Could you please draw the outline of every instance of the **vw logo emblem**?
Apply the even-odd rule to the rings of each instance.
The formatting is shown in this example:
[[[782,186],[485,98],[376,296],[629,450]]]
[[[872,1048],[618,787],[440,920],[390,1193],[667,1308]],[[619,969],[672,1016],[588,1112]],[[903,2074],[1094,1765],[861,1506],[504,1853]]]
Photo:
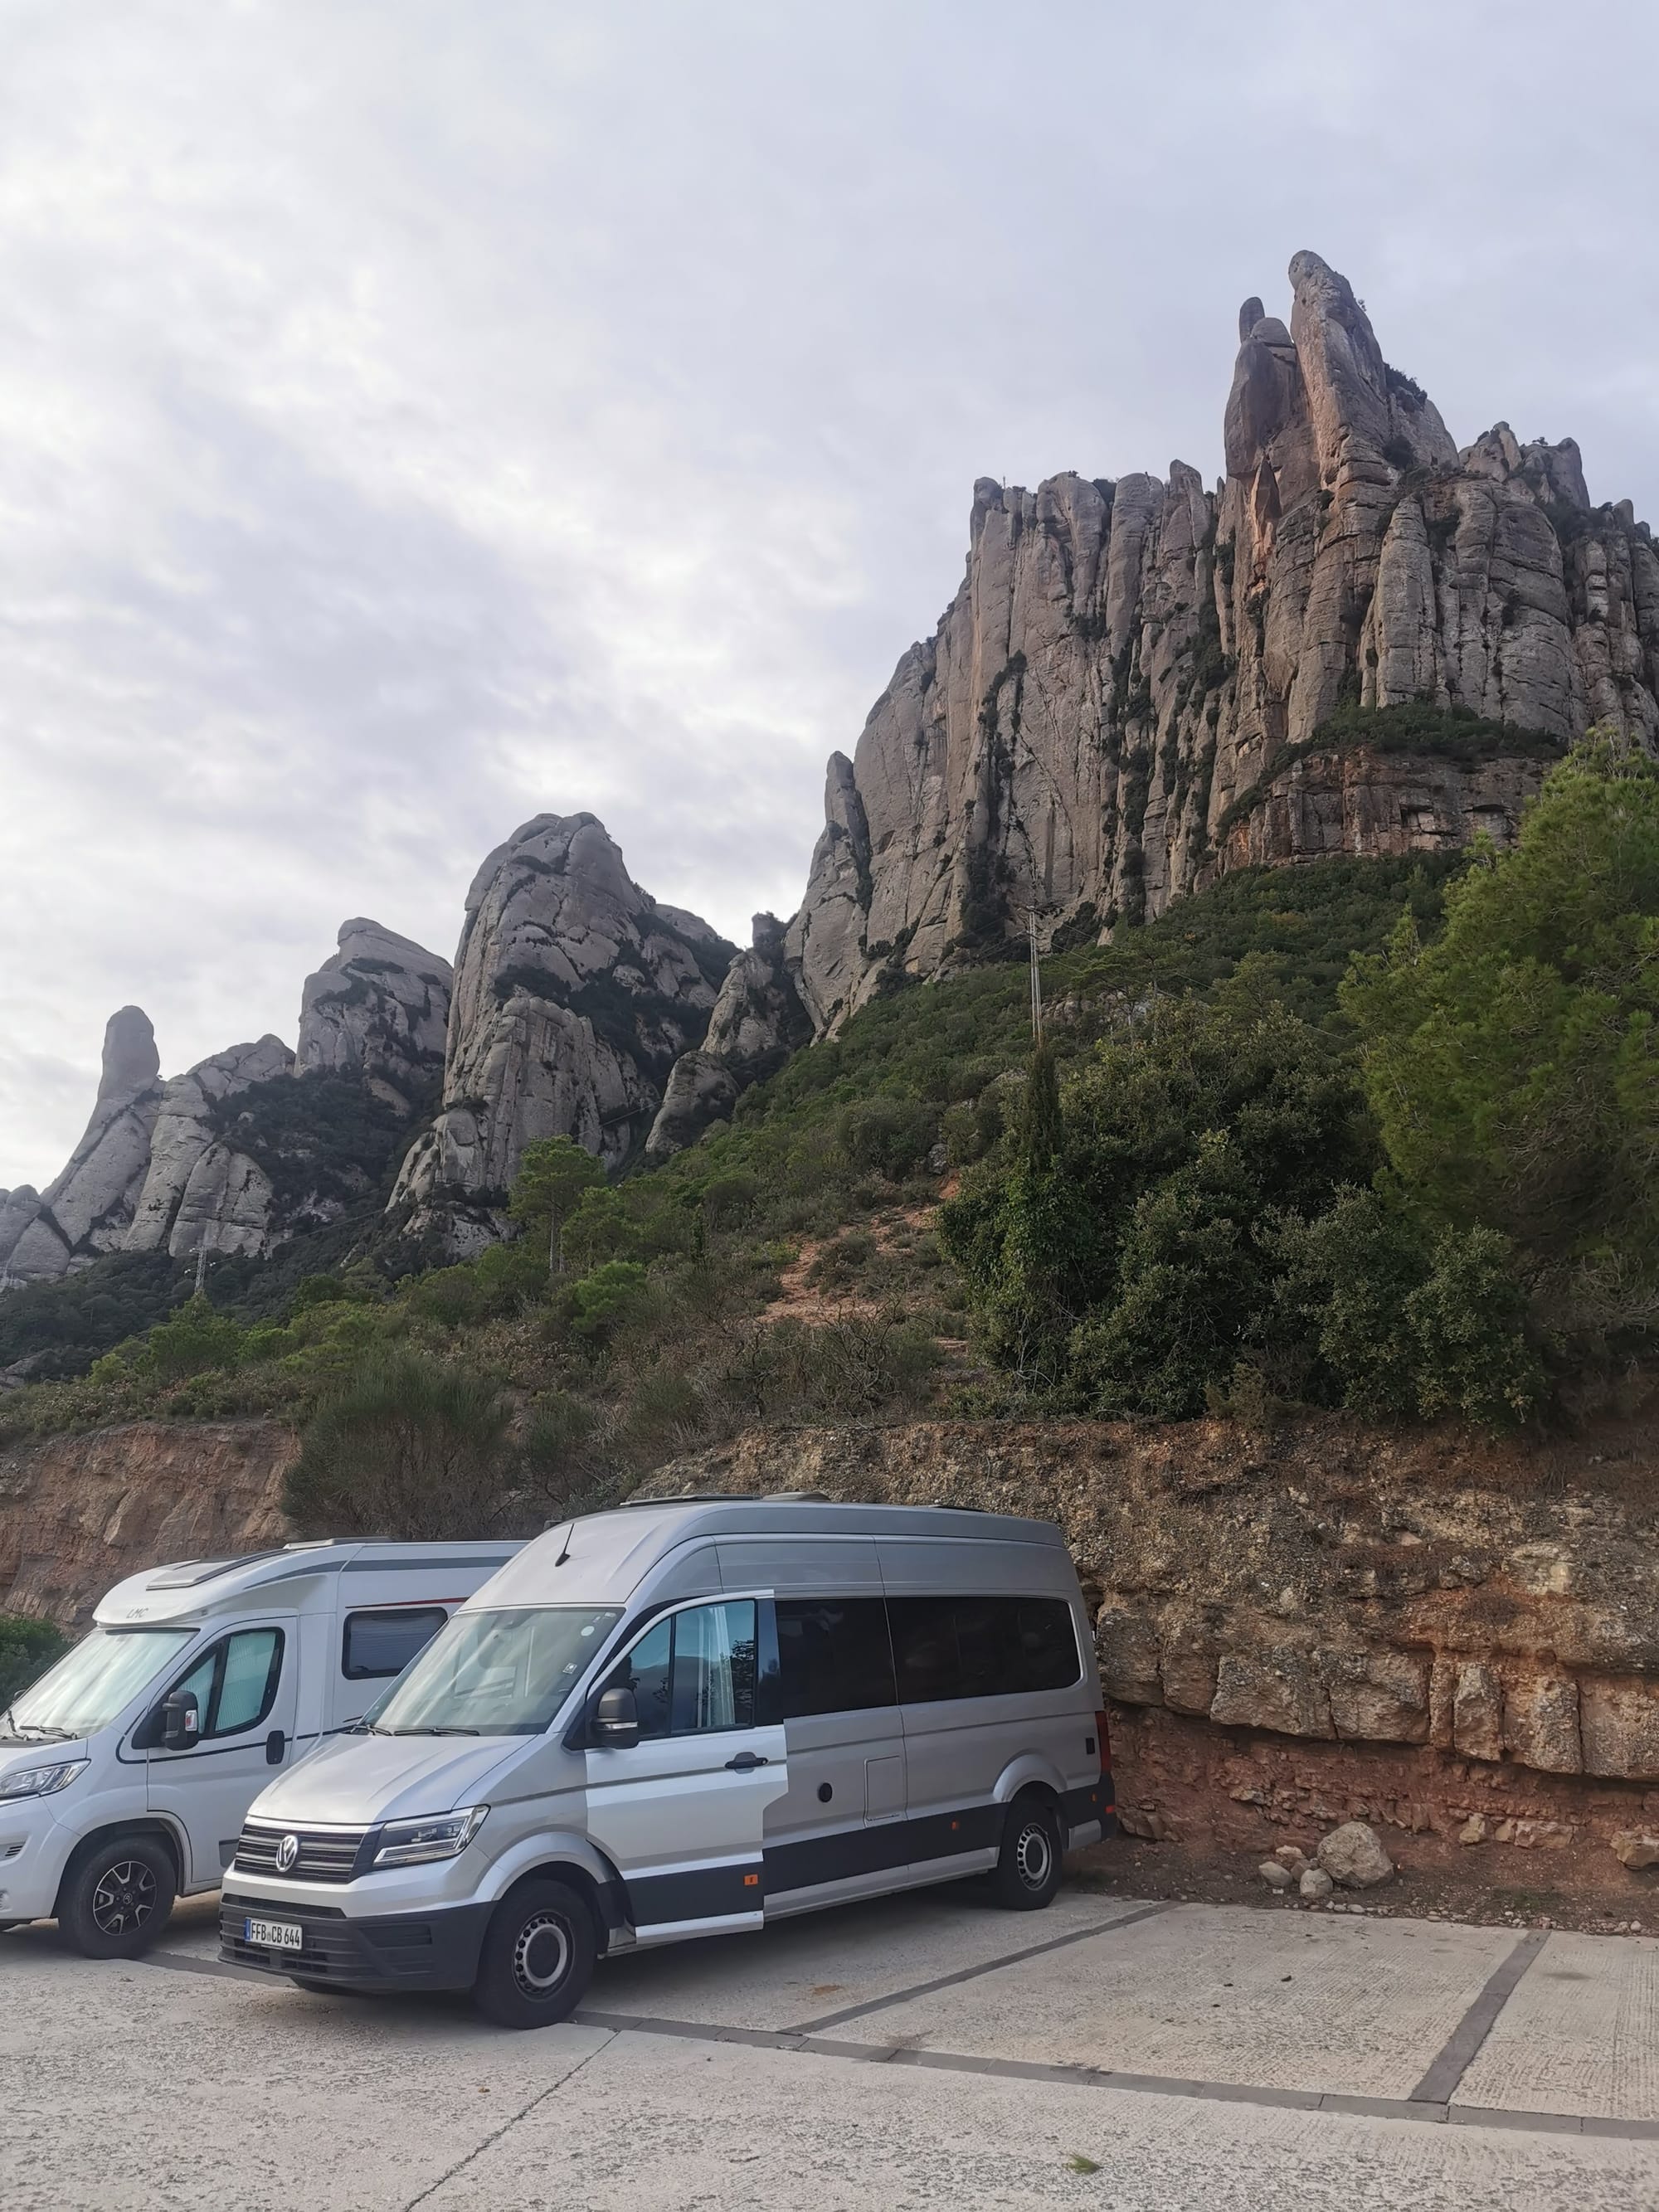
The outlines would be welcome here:
[[[299,1838],[295,1834],[289,1833],[283,1836],[277,1845],[276,1854],[276,1865],[278,1871],[284,1874],[291,1871],[298,1857],[300,1848]]]

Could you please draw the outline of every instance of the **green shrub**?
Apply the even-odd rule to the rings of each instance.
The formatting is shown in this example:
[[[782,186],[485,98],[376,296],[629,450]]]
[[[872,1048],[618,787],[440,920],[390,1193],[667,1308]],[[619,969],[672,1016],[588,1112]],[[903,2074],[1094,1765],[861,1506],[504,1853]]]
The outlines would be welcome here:
[[[848,1108],[842,1116],[839,1132],[842,1148],[855,1167],[877,1173],[889,1182],[902,1182],[920,1170],[939,1135],[939,1113],[922,1102],[878,1097]]]
[[[69,1650],[70,1640],[51,1622],[29,1616],[0,1613],[0,1711]]]
[[[204,1295],[197,1293],[173,1316],[149,1331],[140,1362],[148,1371],[163,1381],[176,1381],[214,1369],[235,1365],[244,1334],[234,1317],[216,1311]]]
[[[305,1535],[369,1536],[425,1540],[457,1540],[489,1534],[511,1518],[513,1459],[509,1443],[510,1404],[499,1382],[410,1352],[378,1358],[354,1370],[320,1407],[307,1428],[284,1487],[284,1508],[294,1526]]]
[[[572,1293],[572,1327],[578,1334],[597,1343],[611,1334],[640,1304],[647,1285],[647,1270],[642,1264],[614,1259],[602,1263],[574,1283]]]

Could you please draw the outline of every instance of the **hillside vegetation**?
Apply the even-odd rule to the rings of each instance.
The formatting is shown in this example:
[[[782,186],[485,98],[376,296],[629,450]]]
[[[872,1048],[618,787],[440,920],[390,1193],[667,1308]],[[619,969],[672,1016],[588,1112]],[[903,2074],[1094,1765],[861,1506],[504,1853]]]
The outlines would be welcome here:
[[[1557,768],[1512,853],[1239,872],[1118,942],[1045,960],[1048,1045],[1032,1060],[1024,964],[1000,963],[890,993],[740,1101],[734,1120],[664,1167],[612,1183],[562,1139],[532,1148],[513,1199],[520,1235],[469,1263],[392,1276],[381,1249],[299,1279],[270,1312],[191,1297],[67,1381],[30,1385],[0,1401],[0,1437],[148,1416],[276,1415],[307,1427],[289,1505],[303,1528],[400,1527],[412,1534],[537,1522],[739,1428],[934,1407],[973,1414],[1091,1412],[1177,1419],[1209,1405],[1262,1420],[1285,1401],[1341,1404],[1389,1419],[1451,1413],[1491,1425],[1536,1417],[1619,1385],[1646,1352],[1659,1307],[1654,1208],[1659,1104],[1651,1034],[1659,927],[1659,773],[1601,743]]]

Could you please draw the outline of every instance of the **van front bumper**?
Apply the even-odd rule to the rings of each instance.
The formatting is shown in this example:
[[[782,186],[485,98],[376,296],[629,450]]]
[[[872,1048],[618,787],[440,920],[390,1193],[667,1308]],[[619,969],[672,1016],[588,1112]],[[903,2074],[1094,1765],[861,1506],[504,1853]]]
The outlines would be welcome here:
[[[465,1990],[476,1981],[479,1953],[493,1905],[487,1901],[410,1914],[349,1917],[340,1909],[260,1898],[244,1893],[223,1898],[221,1914],[221,1958],[227,1963],[276,1975],[362,1991]],[[251,1918],[299,1923],[305,1932],[300,1950],[272,1950],[246,1942],[246,1923]]]

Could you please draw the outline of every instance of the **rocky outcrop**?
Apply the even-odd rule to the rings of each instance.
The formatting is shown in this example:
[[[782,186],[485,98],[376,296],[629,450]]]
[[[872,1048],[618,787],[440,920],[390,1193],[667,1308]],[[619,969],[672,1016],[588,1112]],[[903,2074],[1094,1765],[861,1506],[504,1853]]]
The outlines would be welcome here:
[[[0,1283],[8,1286],[56,1278],[100,1255],[123,1247],[148,1169],[151,1131],[160,1107],[159,1059],[151,1024],[141,1009],[129,1006],[116,1012],[106,1027],[98,1094],[88,1125],[64,1171],[36,1200],[27,1190],[15,1192],[0,1219]]]
[[[164,1561],[228,1557],[281,1545],[289,1535],[281,1510],[282,1481],[299,1445],[295,1432],[275,1424],[249,1421],[179,1425],[140,1423],[86,1435],[54,1437],[0,1453],[0,1610],[52,1619],[69,1630],[85,1626],[100,1596],[123,1577]]]
[[[1659,734],[1659,553],[1628,506],[1591,507],[1576,444],[1521,443],[1502,422],[1461,453],[1421,388],[1387,362],[1352,288],[1315,254],[1292,259],[1290,325],[1249,300],[1224,427],[1227,472],[1212,492],[1189,465],[1110,481],[1062,474],[1030,490],[975,485],[966,577],[933,638],[905,653],[848,760],[831,759],[824,829],[787,945],[792,973],[819,1035],[833,1029],[894,975],[935,975],[1020,933],[1035,908],[1042,936],[1069,940],[1152,916],[1230,866],[1452,847],[1481,830],[1507,837],[1552,753],[1597,720],[1652,743]],[[1484,743],[1422,726],[1402,749],[1366,744],[1365,711],[1411,704],[1482,719]]]
[[[1214,1421],[1139,1431],[1127,1424],[945,1422],[751,1436],[674,1463],[651,1479],[653,1491],[802,1489],[878,1502],[957,1503],[1052,1518],[1066,1531],[1095,1616],[1103,1688],[1121,1710],[1114,1733],[1133,1761],[1119,1781],[1132,1814],[1218,1824],[1235,1843],[1262,1842],[1279,1820],[1367,1817],[1455,1836],[1479,1809],[1499,1841],[1551,1845],[1633,1828],[1659,1808],[1659,1512],[1647,1432],[1547,1447],[1445,1434],[1377,1435],[1335,1417],[1311,1417],[1265,1441]],[[1601,1473],[1618,1461],[1617,1488]]]
[[[441,1110],[434,1126],[410,1150],[392,1200],[417,1224],[441,1227],[454,1251],[469,1250],[490,1236],[526,1143],[553,1135],[568,1135],[614,1166],[645,1144],[675,1060],[700,1044],[733,949],[694,915],[658,904],[629,877],[619,850],[593,815],[536,817],[489,856],[472,883],[455,969]]]
[[[122,1249],[135,1251],[166,1250],[173,1257],[193,1256],[198,1251],[259,1253],[269,1248],[274,1196],[272,1186],[258,1164],[218,1134],[222,1102],[253,1085],[290,1073],[295,1056],[280,1039],[269,1035],[210,1058],[165,1085],[151,1132],[148,1170]]]
[[[793,1051],[812,1038],[813,1023],[800,999],[786,952],[786,927],[769,913],[752,917],[752,946],[733,957],[714,1002],[702,1047],[677,1060],[646,1146],[647,1158],[660,1161],[691,1144],[712,1121],[727,1115],[741,1092],[777,1071]]]
[[[430,1106],[441,1081],[453,975],[448,962],[372,921],[360,918],[344,921],[338,933],[338,951],[304,982],[295,1069],[298,1074],[318,1072],[362,1078],[374,1095],[404,1115]]]

